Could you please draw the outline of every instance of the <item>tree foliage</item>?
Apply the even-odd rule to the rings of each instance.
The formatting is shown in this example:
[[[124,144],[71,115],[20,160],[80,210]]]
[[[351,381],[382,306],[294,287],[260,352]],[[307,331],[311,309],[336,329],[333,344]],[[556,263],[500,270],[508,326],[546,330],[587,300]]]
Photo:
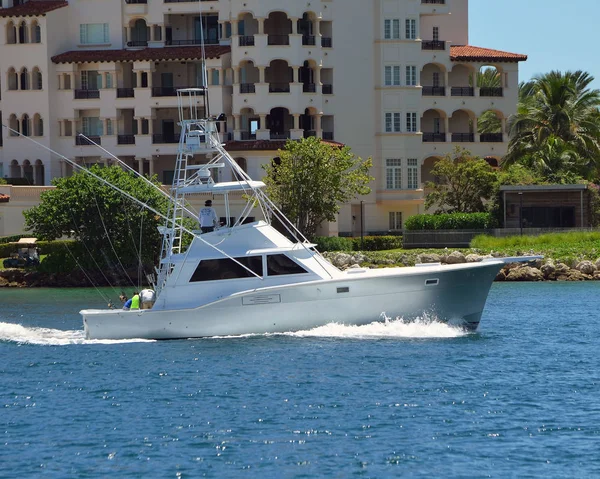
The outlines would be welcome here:
[[[536,77],[531,81],[519,86],[519,101],[516,114],[509,119],[509,133],[511,137],[507,154],[502,162],[505,167],[518,163],[525,164],[550,181],[554,178],[563,176],[568,172],[590,179],[597,179],[600,166],[600,90],[589,88],[594,78],[584,71],[566,72],[553,71]]]
[[[483,200],[488,200],[494,192],[494,187],[497,181],[497,174],[485,160],[473,156],[466,150],[457,147],[453,154],[449,154],[441,160],[436,163],[431,172],[438,181],[426,183],[426,188],[430,190],[426,197],[425,206],[426,210],[435,206],[437,214],[444,213],[474,213],[487,211]]]
[[[54,178],[53,185],[57,188],[42,193],[40,205],[24,212],[26,229],[31,230],[36,237],[46,240],[68,237],[76,239],[84,250],[93,258],[93,263],[109,267],[119,264],[130,266],[139,264],[140,246],[142,261],[147,264],[153,263],[157,257],[162,243],[156,227],[163,222],[159,217],[92,176],[83,171],[66,178]],[[105,168],[93,166],[90,171],[158,211],[164,213],[167,208],[167,199],[148,183],[116,166]],[[92,258],[84,258],[84,263],[89,264]]]
[[[314,237],[318,227],[323,221],[334,221],[341,205],[350,201],[360,195],[364,195],[370,192],[369,183],[374,179],[368,174],[372,164],[371,158],[364,160],[354,155],[348,147],[339,147],[330,145],[314,137],[296,141],[288,141],[284,150],[279,151],[280,164],[273,163],[263,166],[266,173],[265,181],[268,193],[282,211],[308,239]]]

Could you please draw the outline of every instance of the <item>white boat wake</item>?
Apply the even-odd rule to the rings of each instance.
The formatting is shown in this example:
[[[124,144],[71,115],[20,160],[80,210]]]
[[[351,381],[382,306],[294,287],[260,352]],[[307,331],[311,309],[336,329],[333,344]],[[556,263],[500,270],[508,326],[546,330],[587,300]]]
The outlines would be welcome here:
[[[117,340],[89,340],[85,338],[85,334],[83,330],[61,330],[48,328],[34,327],[27,327],[19,324],[0,322],[0,341],[11,342],[22,344],[42,345],[53,346],[62,346],[78,344],[116,344],[136,342],[154,342],[154,340],[137,339]]]

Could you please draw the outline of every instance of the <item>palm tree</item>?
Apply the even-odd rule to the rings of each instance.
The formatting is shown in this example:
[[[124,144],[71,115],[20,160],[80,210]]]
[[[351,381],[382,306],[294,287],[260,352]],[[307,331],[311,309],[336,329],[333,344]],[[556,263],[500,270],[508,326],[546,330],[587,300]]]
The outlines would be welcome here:
[[[510,143],[503,164],[507,166],[517,163],[536,165],[540,172],[548,177],[552,176],[552,172],[540,165],[550,165],[554,168],[560,165],[584,177],[591,178],[597,177],[600,170],[600,90],[593,90],[588,87],[595,78],[583,71],[565,72],[553,71],[547,74],[537,76],[530,82],[520,84],[517,111],[509,120]],[[563,154],[569,157],[569,161],[557,161]]]

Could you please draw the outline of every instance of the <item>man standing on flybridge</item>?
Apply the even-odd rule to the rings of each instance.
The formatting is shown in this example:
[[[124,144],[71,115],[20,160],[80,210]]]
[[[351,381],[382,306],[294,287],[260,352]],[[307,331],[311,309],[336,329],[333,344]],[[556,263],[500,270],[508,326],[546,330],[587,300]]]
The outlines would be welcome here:
[[[199,217],[200,228],[202,233],[213,232],[218,223],[218,219],[214,208],[212,208],[212,200],[207,200],[205,203],[205,207],[200,210]]]

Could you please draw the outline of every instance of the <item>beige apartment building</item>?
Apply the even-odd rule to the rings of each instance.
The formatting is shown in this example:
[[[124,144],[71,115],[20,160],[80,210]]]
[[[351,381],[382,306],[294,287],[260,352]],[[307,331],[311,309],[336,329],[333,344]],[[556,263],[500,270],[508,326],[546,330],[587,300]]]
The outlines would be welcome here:
[[[271,161],[287,140],[313,136],[350,146],[356,155],[374,158],[372,193],[342,208],[337,223],[326,226],[323,233],[360,235],[361,223],[365,233],[398,231],[408,216],[423,212],[425,183],[435,162],[458,144],[496,165],[507,148],[506,121],[516,108],[518,87],[518,64],[526,56],[468,45],[468,0],[68,0],[2,0],[0,11],[0,113],[3,125],[0,147],[0,177],[25,178],[40,191],[53,177],[71,175],[71,168],[59,158],[19,135],[20,133],[84,165],[112,163],[109,155],[77,135],[85,134],[142,173],[156,174],[163,183],[171,183],[178,140],[176,88],[209,85],[208,101],[211,115],[225,114],[227,120],[219,125],[224,144],[242,167],[254,178],[262,177],[261,165]],[[491,109],[500,122],[496,132],[480,133],[477,119]],[[500,80],[493,86],[479,86],[476,73],[494,67]],[[202,38],[205,45],[207,76],[203,77]]]

